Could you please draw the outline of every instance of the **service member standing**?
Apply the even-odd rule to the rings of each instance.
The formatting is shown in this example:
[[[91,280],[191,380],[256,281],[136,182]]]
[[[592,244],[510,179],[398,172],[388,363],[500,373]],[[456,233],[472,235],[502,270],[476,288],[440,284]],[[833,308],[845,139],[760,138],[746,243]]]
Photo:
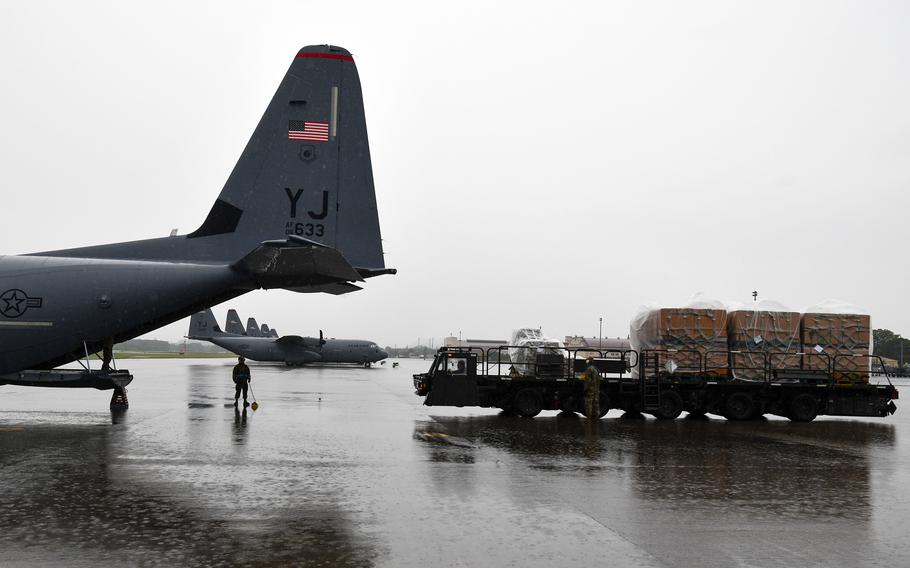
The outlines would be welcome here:
[[[242,392],[244,404],[244,408],[248,406],[247,395],[251,376],[249,367],[245,363],[245,357],[239,356],[237,365],[234,366],[232,374],[233,381],[235,385],[235,400],[234,405],[237,406],[239,398]]]
[[[112,337],[105,339],[103,346],[102,355],[102,362],[101,371],[106,372],[110,372],[111,368],[111,362],[113,358],[113,348],[114,342]]]
[[[585,403],[584,412],[587,417],[595,420],[600,418],[600,384],[604,379],[600,372],[594,365],[593,358],[589,357],[587,360],[587,366],[580,379],[586,382],[584,386]]]

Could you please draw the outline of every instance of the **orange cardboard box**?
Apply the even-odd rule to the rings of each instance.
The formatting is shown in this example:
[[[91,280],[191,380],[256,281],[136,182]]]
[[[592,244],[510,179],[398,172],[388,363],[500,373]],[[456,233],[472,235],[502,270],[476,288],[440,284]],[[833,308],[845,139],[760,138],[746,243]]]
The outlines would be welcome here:
[[[660,368],[670,361],[676,364],[678,373],[698,373],[703,362],[708,372],[716,374],[726,374],[727,360],[727,314],[725,310],[692,308],[662,308],[650,311],[640,323],[639,329],[632,331],[636,336],[636,344],[641,351],[652,350],[657,351],[650,362]]]
[[[755,380],[763,379],[765,375],[764,368],[766,364],[771,369],[800,369],[801,338],[800,333],[800,313],[783,311],[738,310],[728,313],[728,341],[731,354],[731,370],[734,377]]]
[[[805,362],[807,368],[818,370],[830,370],[837,382],[852,383],[868,383],[870,371],[871,323],[869,315],[852,314],[808,313],[802,315],[801,338],[803,349],[807,354]]]

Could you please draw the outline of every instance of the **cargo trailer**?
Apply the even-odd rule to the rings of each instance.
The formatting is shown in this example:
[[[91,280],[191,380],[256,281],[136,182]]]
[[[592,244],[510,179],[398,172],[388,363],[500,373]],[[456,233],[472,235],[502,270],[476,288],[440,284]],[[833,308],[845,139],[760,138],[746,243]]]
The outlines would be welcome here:
[[[583,382],[579,377],[588,365],[587,357],[603,376],[599,417],[605,415],[610,409],[646,413],[663,420],[673,420],[685,412],[695,415],[716,414],[731,420],[751,420],[769,414],[786,417],[795,421],[810,422],[820,415],[886,417],[895,412],[898,393],[887,374],[883,375],[885,383],[873,384],[869,380],[872,359],[885,368],[879,357],[864,354],[837,353],[833,356],[815,351],[788,353],[782,357],[767,351],[656,348],[608,353],[591,349],[575,350],[563,348],[559,372],[554,372],[551,352],[540,364],[541,372],[535,372],[534,356],[523,357],[525,369],[521,374],[509,368],[508,350],[531,348],[504,345],[484,351],[476,348],[443,347],[439,349],[428,371],[412,376],[416,394],[425,398],[424,405],[496,408],[531,418],[544,410],[583,413]],[[842,378],[848,373],[854,380],[845,383]]]

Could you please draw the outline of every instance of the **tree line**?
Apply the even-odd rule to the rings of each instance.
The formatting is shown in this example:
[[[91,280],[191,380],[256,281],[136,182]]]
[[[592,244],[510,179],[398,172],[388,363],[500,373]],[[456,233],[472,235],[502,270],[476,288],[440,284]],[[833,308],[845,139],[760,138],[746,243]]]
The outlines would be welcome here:
[[[886,329],[875,329],[873,332],[873,354],[898,361],[898,365],[906,366],[910,355],[910,339],[904,338],[900,335]]]

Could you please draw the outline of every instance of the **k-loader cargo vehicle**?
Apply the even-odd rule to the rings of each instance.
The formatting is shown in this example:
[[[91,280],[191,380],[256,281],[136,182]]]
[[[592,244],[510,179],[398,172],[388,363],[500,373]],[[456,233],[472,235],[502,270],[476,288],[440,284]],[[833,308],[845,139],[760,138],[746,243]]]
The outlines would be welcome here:
[[[439,349],[428,372],[412,376],[417,395],[425,397],[424,405],[497,408],[527,417],[534,417],[543,410],[584,412],[584,382],[579,378],[589,364],[594,364],[603,378],[600,388],[600,417],[613,408],[650,414],[659,419],[673,420],[684,411],[694,415],[717,414],[732,420],[750,420],[769,414],[783,416],[795,421],[810,422],[820,415],[885,417],[895,412],[898,390],[892,385],[888,374],[883,373],[884,382],[870,384],[873,360],[885,368],[879,357],[867,355],[837,355],[809,352],[777,359],[767,353],[736,351],[722,353],[667,349],[612,351],[562,349],[561,362],[554,365],[551,349],[536,364],[533,356],[525,357],[521,372],[509,364],[509,352],[523,347],[501,346],[484,350],[464,347],[444,347]],[[742,360],[751,361],[748,374],[742,372]],[[739,379],[738,374],[761,378]],[[847,360],[851,357],[862,357],[863,361]]]

